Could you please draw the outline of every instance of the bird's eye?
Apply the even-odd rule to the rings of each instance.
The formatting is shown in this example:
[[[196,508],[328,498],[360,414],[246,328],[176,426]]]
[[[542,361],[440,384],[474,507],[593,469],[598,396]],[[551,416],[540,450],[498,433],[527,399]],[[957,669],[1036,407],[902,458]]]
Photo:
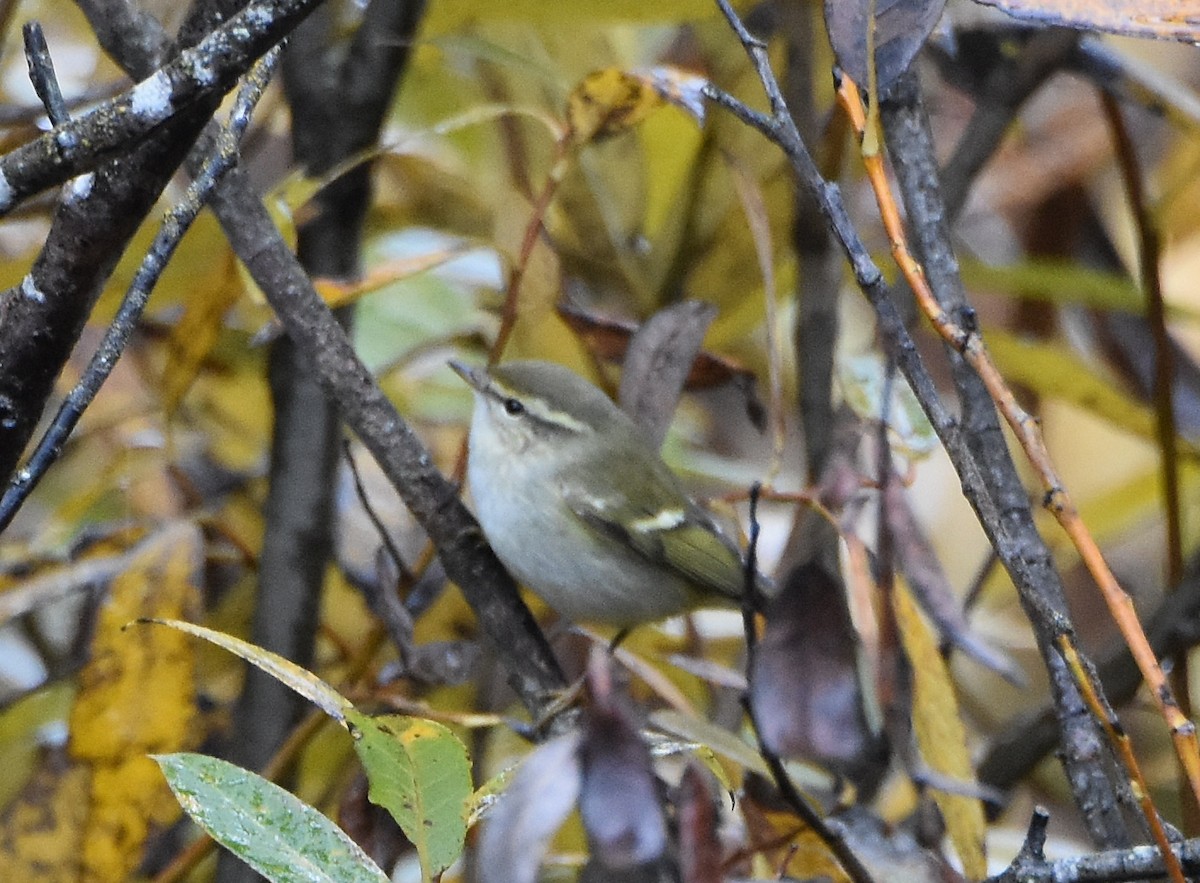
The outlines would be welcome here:
[[[503,406],[506,413],[511,416],[517,416],[525,412],[525,407],[522,402],[515,398],[510,398],[504,399]]]

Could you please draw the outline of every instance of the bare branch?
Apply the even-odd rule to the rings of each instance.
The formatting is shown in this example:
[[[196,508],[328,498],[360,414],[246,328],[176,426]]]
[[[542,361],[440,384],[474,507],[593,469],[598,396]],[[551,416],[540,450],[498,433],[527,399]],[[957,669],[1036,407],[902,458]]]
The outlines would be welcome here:
[[[343,419],[368,448],[435,545],[449,577],[459,586],[497,650],[516,694],[537,719],[549,705],[553,693],[567,684],[549,647],[517,591],[515,584],[487,545],[476,522],[458,496],[458,491],[436,468],[429,453],[377,384],[288,246],[242,170],[233,168],[214,192],[211,205],[237,254],[282,320],[290,336],[309,359],[325,393],[339,402]],[[105,40],[106,50],[152,47],[160,43],[154,34],[136,40],[126,33],[123,39]],[[123,0],[79,0],[92,22],[113,7],[129,9]],[[152,69],[153,57],[117,58],[119,63],[144,71]],[[138,17],[125,13],[120,20],[133,27]],[[97,29],[103,40],[109,28]],[[207,132],[197,149],[204,150]]]
[[[1034,812],[1025,843],[1010,867],[997,876],[989,878],[987,883],[1090,883],[1115,883],[1162,878],[1167,870],[1161,852],[1153,846],[1143,846],[1051,861],[1044,859],[1043,848],[1049,815],[1040,808]],[[1200,872],[1200,838],[1172,845],[1171,850],[1189,878]]]
[[[183,236],[199,214],[219,180],[237,162],[239,144],[249,122],[251,113],[267,84],[279,52],[273,49],[252,70],[239,94],[228,123],[217,139],[217,151],[205,165],[178,205],[168,213],[121,304],[117,314],[79,382],[67,396],[25,467],[13,479],[0,501],[0,531],[7,527],[23,503],[58,456],[78,421],[112,371],[125,348],[157,282]]]
[[[0,217],[9,212],[28,196],[91,170],[114,153],[127,150],[161,125],[198,102],[227,92],[258,58],[292,30],[322,0],[254,0],[246,9],[127,91],[82,116],[69,121],[0,158]]]
[[[1056,636],[1071,632],[1070,618],[1053,564],[1032,524],[1029,502],[1022,488],[1017,494],[1008,478],[998,480],[996,470],[1007,462],[1006,470],[1013,468],[1005,450],[991,446],[985,459],[976,451],[978,426],[961,427],[946,408],[885,285],[882,276],[850,218],[837,185],[823,178],[788,112],[762,43],[751,35],[725,0],[716,1],[740,40],[758,74],[774,113],[768,117],[710,85],[704,94],[765,135],[784,151],[802,185],[812,194],[850,264],[857,283],[875,311],[880,331],[892,356],[912,388],[959,475],[966,496],[1020,592],[1027,615],[1035,625],[1039,646],[1056,688],[1061,727],[1074,739],[1095,738],[1096,729],[1057,654]],[[1090,803],[1098,799],[1106,806],[1116,805],[1107,769],[1092,756],[1079,751],[1080,767],[1075,777],[1078,796]],[[996,425],[994,435],[1003,443]]]

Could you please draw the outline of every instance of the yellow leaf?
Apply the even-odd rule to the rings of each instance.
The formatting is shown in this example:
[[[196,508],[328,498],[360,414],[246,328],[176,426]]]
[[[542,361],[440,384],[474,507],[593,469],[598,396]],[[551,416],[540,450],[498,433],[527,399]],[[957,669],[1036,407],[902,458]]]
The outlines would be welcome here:
[[[755,875],[775,879],[782,873],[794,879],[825,879],[840,883],[845,883],[850,879],[830,852],[829,848],[813,830],[805,825],[791,811],[782,811],[762,805],[746,795],[739,802],[752,842],[760,845],[756,858]]]
[[[1028,341],[995,329],[988,329],[985,336],[988,348],[1001,372],[1011,382],[1026,386],[1041,395],[1059,398],[1072,403],[1133,434],[1151,440],[1156,440],[1155,419],[1150,406],[1131,397],[1106,378],[1100,376],[1062,343],[1047,344]],[[1197,455],[1197,446],[1187,439],[1179,438],[1180,454]]]
[[[80,878],[81,855],[87,814],[90,775],[86,766],[64,765],[62,757],[47,754],[34,776],[0,819],[0,879],[14,881],[38,881],[42,883],[76,883]]]
[[[187,637],[175,631],[128,632],[123,627],[132,620],[146,616],[187,617],[195,614],[198,598],[194,579],[200,563],[201,538],[194,524],[177,522],[151,537],[136,549],[128,569],[115,578],[97,621],[91,659],[80,674],[80,691],[70,715],[69,756],[91,772],[82,855],[84,879],[124,881],[140,861],[142,846],[152,824],[166,824],[178,814],[178,808],[149,754],[174,752],[192,746],[195,741],[194,651]]]
[[[189,297],[183,314],[173,327],[169,339],[167,363],[163,374],[162,397],[163,410],[169,415],[173,414],[198,374],[204,361],[218,340],[225,315],[237,300],[243,290],[234,258],[231,253],[226,260],[225,284],[216,286],[212,290]]]
[[[265,348],[249,349],[243,346],[226,358],[222,356],[220,370],[202,372],[194,380],[188,395],[189,416],[206,432],[210,453],[217,461],[234,471],[255,469],[262,463],[272,421],[272,409],[265,377]],[[209,358],[217,358],[226,340],[233,341],[235,336],[226,332]]]
[[[344,725],[346,712],[353,707],[351,703],[315,674],[283,657],[236,637],[184,621],[167,617],[163,618],[148,618],[142,625],[162,625],[181,633],[201,638],[244,659],[315,704],[335,720]]]
[[[921,755],[930,769],[971,789],[976,782],[966,743],[966,732],[959,715],[957,701],[948,670],[932,632],[922,617],[911,595],[905,586],[897,584],[893,593],[893,604],[904,647],[913,672],[913,725]],[[981,880],[988,875],[984,848],[985,820],[982,804],[978,798],[936,790],[931,792],[947,824],[947,830],[968,879]]]
[[[608,68],[588,74],[572,91],[568,97],[566,115],[573,141],[579,145],[614,135],[627,130],[646,118],[651,112],[664,104],[666,100],[651,82],[630,72],[615,68]]]
[[[315,289],[332,309],[354,303],[363,297],[387,286],[435,268],[465,253],[471,247],[465,244],[458,245],[424,254],[387,261],[372,268],[361,280],[351,283],[334,279],[318,278],[313,280]]]
[[[225,259],[233,254],[214,214],[202,213],[183,237],[154,290],[149,309],[153,310],[178,303],[183,299],[206,298],[225,284],[226,268]],[[90,318],[90,322],[106,322],[111,320],[134,278],[147,251],[161,224],[159,215],[155,211],[143,222],[105,286],[104,291]]]

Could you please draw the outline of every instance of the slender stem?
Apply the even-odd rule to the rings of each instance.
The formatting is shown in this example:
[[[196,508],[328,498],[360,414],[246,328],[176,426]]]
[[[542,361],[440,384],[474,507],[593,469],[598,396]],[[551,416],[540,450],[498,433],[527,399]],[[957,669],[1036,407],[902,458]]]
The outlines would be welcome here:
[[[63,446],[84,412],[109,376],[131,338],[151,293],[183,236],[194,221],[222,176],[237,163],[239,144],[249,123],[253,109],[263,93],[279,55],[278,48],[264,56],[249,73],[238,95],[228,123],[221,131],[216,151],[188,188],[182,200],[166,216],[158,233],[127,292],[117,314],[80,380],[67,396],[31,456],[26,466],[17,472],[0,500],[0,531],[8,526],[26,499],[61,453]]]

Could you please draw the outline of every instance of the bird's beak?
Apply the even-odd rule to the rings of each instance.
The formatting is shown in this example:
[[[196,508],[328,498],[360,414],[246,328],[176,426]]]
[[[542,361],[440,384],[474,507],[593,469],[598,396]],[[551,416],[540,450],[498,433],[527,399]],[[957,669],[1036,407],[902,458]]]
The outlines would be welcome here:
[[[478,392],[485,392],[490,384],[488,375],[485,370],[470,367],[456,360],[451,360],[448,365],[469,385]]]

